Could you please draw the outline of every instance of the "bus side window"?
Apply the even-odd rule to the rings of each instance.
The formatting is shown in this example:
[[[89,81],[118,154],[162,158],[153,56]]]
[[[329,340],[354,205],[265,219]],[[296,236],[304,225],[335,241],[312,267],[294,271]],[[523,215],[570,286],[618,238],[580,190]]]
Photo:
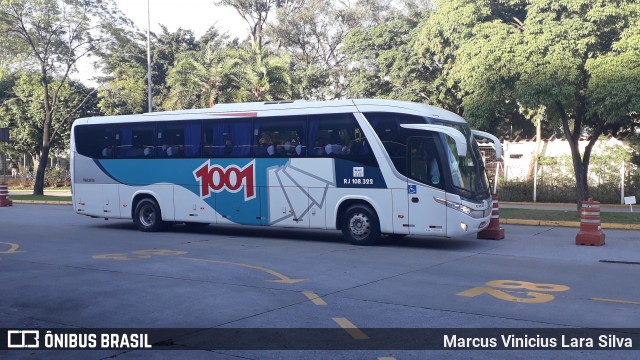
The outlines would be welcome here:
[[[314,115],[309,122],[309,136],[310,142],[314,144],[313,148],[309,151],[309,157],[333,157],[352,161],[368,165],[376,165],[376,161],[367,140],[352,113],[350,113],[342,114]]]
[[[204,141],[202,145],[202,156],[207,157],[247,157],[250,155],[251,133],[251,121],[244,119],[224,119],[220,120],[204,121]]]
[[[200,157],[201,125],[200,121],[190,121],[188,122],[168,122],[158,123],[157,140],[156,156],[161,158],[168,157]]]
[[[109,127],[110,128],[104,128],[102,134],[100,145],[101,149],[100,152],[101,158],[109,159],[113,157],[115,152],[114,149],[116,148],[117,144],[114,134],[114,129]]]
[[[268,117],[257,119],[254,123],[254,137],[253,156],[258,157],[300,157],[305,156],[306,147],[303,140],[305,133],[305,116],[289,116],[287,117]]]
[[[116,154],[116,158],[135,158],[154,157],[155,141],[154,143],[155,133],[155,124],[128,124],[116,129],[116,132],[120,132],[122,134],[121,143]]]
[[[74,131],[74,139],[77,152],[81,155],[96,159],[101,159],[111,158],[113,155],[113,128],[102,125],[78,125]]]

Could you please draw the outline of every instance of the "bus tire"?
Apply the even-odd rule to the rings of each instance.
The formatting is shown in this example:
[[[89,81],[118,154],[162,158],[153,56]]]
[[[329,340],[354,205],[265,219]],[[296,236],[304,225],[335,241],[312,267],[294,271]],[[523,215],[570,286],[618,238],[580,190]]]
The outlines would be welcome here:
[[[134,221],[139,230],[146,232],[155,232],[164,230],[166,228],[166,224],[162,219],[160,208],[156,201],[150,198],[144,198],[137,203],[134,214]]]
[[[351,206],[346,210],[341,228],[343,235],[351,244],[363,246],[376,244],[380,239],[381,232],[378,218],[375,212],[371,207],[366,205],[357,204]]]

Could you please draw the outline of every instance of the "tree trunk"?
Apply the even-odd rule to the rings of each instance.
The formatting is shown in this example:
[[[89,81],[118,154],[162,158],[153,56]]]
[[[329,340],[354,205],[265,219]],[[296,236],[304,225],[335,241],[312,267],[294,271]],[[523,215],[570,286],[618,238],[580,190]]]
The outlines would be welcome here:
[[[44,96],[43,103],[45,116],[44,116],[42,140],[42,148],[39,161],[35,175],[34,184],[33,195],[43,195],[45,174],[50,150],[52,130],[51,128],[53,117],[49,88],[49,81],[46,67],[43,62],[41,65],[41,80],[44,90]]]
[[[578,147],[576,143],[576,146],[571,146],[573,168],[576,176],[576,188],[577,210],[580,211],[584,201],[588,200],[589,196],[588,177],[588,165],[584,164],[580,155]]]
[[[42,144],[44,145],[40,154],[40,160],[37,167],[35,174],[34,183],[33,195],[43,195],[46,166],[47,166],[50,147],[47,140],[47,145]]]
[[[584,113],[579,111],[574,122],[574,128],[572,133],[569,124],[569,118],[562,104],[557,100],[556,106],[561,118],[564,133],[571,150],[572,162],[576,178],[576,190],[577,210],[581,211],[582,202],[586,201],[589,197],[588,178],[587,176],[591,149],[596,140],[599,133],[594,134],[595,138],[590,143],[585,152],[584,161],[580,153],[579,142],[580,135],[582,128],[582,119],[580,118]]]

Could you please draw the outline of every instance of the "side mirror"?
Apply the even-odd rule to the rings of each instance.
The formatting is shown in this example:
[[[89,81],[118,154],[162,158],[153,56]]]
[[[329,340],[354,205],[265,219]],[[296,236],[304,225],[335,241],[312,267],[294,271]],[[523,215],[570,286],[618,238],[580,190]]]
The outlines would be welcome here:
[[[489,133],[476,130],[472,130],[472,134],[477,137],[484,138],[488,139],[489,140],[493,143],[496,154],[497,159],[501,159],[502,155],[502,147],[499,139],[493,135]]]
[[[464,135],[459,131],[451,127],[439,125],[425,124],[401,124],[400,126],[404,128],[416,130],[420,130],[434,132],[442,133],[449,136],[454,139],[458,153],[458,157],[465,157],[467,153],[467,141]]]

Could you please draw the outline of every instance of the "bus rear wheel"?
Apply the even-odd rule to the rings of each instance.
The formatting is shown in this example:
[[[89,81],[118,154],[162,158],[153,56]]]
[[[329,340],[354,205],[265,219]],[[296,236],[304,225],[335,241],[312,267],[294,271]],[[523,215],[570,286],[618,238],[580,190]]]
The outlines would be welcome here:
[[[150,198],[146,198],[141,200],[140,200],[136,206],[135,211],[134,221],[139,230],[146,232],[155,232],[163,230],[165,228],[165,224],[162,218],[160,208],[156,201]]]
[[[358,205],[353,205],[346,210],[343,222],[341,229],[344,237],[353,244],[363,246],[376,244],[380,238],[380,227],[378,218],[373,209],[366,205]]]

